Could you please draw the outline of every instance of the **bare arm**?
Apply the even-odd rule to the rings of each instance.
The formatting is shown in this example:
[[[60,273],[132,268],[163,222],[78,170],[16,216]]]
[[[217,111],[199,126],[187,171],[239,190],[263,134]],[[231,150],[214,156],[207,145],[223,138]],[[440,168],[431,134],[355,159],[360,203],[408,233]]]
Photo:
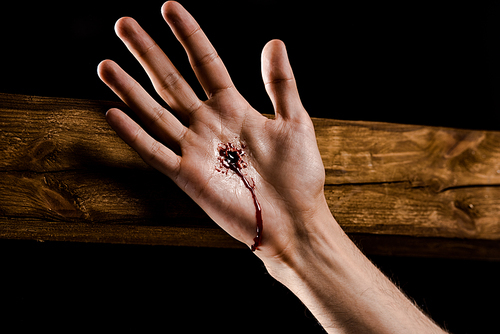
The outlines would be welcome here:
[[[330,213],[323,193],[324,169],[316,143],[313,125],[300,100],[284,44],[276,40],[269,42],[262,52],[262,75],[266,89],[275,109],[275,119],[268,119],[252,108],[235,88],[219,56],[197,23],[181,5],[168,1],[162,8],[163,16],[186,51],[193,69],[207,96],[207,100],[200,100],[160,48],[132,18],[121,18],[114,27],[118,35],[145,69],[159,94],[168,105],[168,109],[161,107],[145,90],[114,62],[108,60],[101,63],[98,69],[99,76],[141,119],[144,129],[118,109],[110,109],[106,116],[109,123],[126,143],[135,149],[145,161],[169,177],[194,200],[227,232],[253,249],[266,265],[271,275],[284,284],[300,298],[329,332],[368,333],[435,333],[443,332],[415,307],[350,241]]]
[[[326,206],[323,215],[314,219],[315,223],[304,224],[313,227],[308,232],[309,236],[295,248],[272,260],[264,259],[266,266],[271,275],[286,286],[299,297],[329,333],[445,333],[426,316],[384,275],[365,257],[340,228]]]

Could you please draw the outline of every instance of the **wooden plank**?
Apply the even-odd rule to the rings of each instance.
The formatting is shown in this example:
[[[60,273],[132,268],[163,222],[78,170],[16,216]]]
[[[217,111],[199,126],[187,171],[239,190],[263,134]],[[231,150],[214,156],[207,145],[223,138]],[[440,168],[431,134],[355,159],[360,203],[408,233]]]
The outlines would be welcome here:
[[[436,193],[431,189],[427,187],[412,188],[409,183],[351,185],[343,186],[326,186],[326,194],[331,210],[347,233],[362,233],[422,237],[461,238],[467,239],[500,240],[500,187],[464,187],[449,189],[445,191]]]
[[[104,112],[112,106],[124,106],[119,103],[0,94],[0,238],[92,242],[127,243],[219,247],[243,247],[220,229],[184,194],[167,178],[146,165],[134,152],[117,137],[104,120]],[[325,166],[326,178],[325,193],[332,212],[346,232],[369,253],[500,259],[500,132],[493,132],[371,122],[354,122],[323,119],[314,119],[318,143]]]
[[[491,131],[477,131],[436,127],[372,122],[354,122],[323,119],[315,119],[318,142],[327,174],[326,184],[349,184],[395,182],[410,182],[412,187],[427,187],[437,192],[450,188],[466,186],[485,186],[500,185],[500,133]]]

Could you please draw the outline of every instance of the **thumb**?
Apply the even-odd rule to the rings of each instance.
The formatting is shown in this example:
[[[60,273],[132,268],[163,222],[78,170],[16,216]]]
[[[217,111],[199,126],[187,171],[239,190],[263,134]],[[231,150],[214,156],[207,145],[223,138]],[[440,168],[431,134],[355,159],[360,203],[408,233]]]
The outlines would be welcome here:
[[[266,90],[273,104],[275,110],[276,116],[280,116],[284,118],[292,118],[303,110],[297,89],[295,80],[288,58],[287,52],[284,43],[280,40],[271,40],[265,46],[262,52],[261,64],[262,66],[262,75]]]

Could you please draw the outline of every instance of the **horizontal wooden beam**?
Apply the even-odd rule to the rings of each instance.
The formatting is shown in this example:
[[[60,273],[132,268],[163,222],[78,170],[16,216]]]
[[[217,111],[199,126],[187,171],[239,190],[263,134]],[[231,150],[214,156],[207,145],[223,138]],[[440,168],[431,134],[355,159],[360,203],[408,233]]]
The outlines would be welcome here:
[[[104,118],[105,111],[111,107],[124,107],[121,103],[0,94],[0,238],[66,241],[214,247],[244,247],[224,232],[195,204],[166,177],[146,165],[109,127]],[[342,227],[367,253],[380,254],[493,259],[500,259],[500,132],[468,130],[371,122],[356,122],[325,119],[313,119],[326,173],[325,193],[331,210]]]

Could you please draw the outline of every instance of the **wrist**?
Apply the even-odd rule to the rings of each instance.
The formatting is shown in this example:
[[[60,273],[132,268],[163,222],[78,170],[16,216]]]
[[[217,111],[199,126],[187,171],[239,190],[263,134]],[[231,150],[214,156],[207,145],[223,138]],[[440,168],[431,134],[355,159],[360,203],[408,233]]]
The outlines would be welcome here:
[[[299,226],[289,245],[279,253],[271,257],[261,258],[271,276],[272,276],[286,286],[288,286],[288,280],[296,280],[301,277],[310,270],[313,265],[321,268],[326,265],[329,267],[332,260],[336,253],[341,253],[343,250],[341,246],[348,238],[343,231],[334,218],[325,200],[313,214],[307,217],[299,217],[294,223],[295,226]]]
[[[307,307],[328,332],[396,333],[411,332],[444,333],[428,318],[391,282],[371,263],[351,241],[336,222],[326,205],[313,219],[303,223],[305,229],[296,243],[274,258],[263,260],[270,274],[294,293]]]
[[[348,265],[349,260],[346,254],[350,241],[332,215],[326,203],[312,219],[300,222],[305,229],[296,240],[294,244],[273,258],[262,259],[270,275],[285,286],[298,297],[322,325],[326,329],[330,326],[334,326],[330,314],[337,311],[339,298],[342,294],[337,283],[342,280],[340,274]]]

